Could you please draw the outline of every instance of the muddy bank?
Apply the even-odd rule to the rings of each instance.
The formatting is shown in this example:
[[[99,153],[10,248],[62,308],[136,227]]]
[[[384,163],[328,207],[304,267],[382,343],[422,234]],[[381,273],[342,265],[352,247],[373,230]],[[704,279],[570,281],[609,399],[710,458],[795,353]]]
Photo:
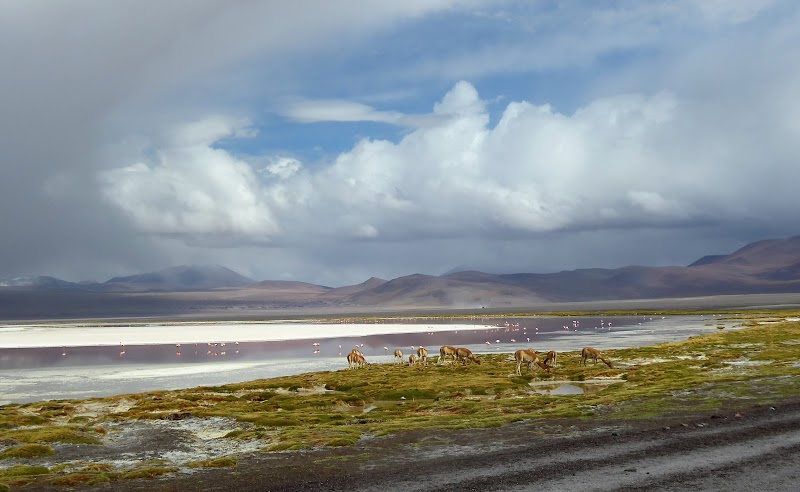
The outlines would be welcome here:
[[[779,491],[797,490],[800,466],[800,398],[775,404],[713,413],[697,413],[658,419],[626,421],[604,419],[528,421],[494,429],[463,431],[412,432],[388,437],[364,439],[353,447],[319,449],[299,452],[245,453],[236,467],[183,472],[157,479],[120,481],[84,489],[95,491],[212,491],[247,490],[280,491],[315,490],[403,491],[492,490],[614,490],[690,490],[694,491],[764,489]],[[166,453],[174,436],[156,434],[146,443],[157,456],[159,439]],[[35,483],[24,490],[58,490],[62,488]]]

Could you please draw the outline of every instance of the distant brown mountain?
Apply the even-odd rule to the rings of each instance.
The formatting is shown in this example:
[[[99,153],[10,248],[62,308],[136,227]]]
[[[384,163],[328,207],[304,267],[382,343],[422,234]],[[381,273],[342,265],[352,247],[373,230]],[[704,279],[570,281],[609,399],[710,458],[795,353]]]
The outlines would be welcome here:
[[[800,236],[752,243],[730,254],[703,257],[688,266],[649,267],[631,266],[613,269],[591,268],[544,274],[532,273],[500,274],[456,270],[441,276],[415,274],[388,280],[372,278],[360,284],[335,288],[302,282],[270,280],[256,282],[223,267],[176,267],[153,273],[114,278],[102,284],[76,284],[46,277],[47,282],[18,277],[0,283],[0,319],[72,316],[175,315],[223,312],[238,315],[259,311],[317,309],[358,310],[430,308],[500,308],[534,306],[552,302],[595,301],[695,297],[735,294],[800,293]]]
[[[716,270],[742,274],[769,281],[792,281],[800,279],[800,236],[783,239],[758,241],[750,244],[729,255],[721,255],[703,258],[692,264],[689,268],[708,268]]]
[[[155,272],[112,278],[103,284],[104,290],[127,291],[190,291],[214,289],[224,287],[241,287],[256,282],[225,267],[216,265],[188,266],[183,265],[168,268]]]
[[[367,290],[373,289],[379,287],[387,282],[386,280],[374,277],[371,278],[360,284],[331,289],[326,295],[326,297],[334,299],[339,298],[343,298]]]
[[[249,285],[248,289],[259,289],[268,292],[293,294],[302,295],[316,295],[325,293],[331,290],[331,288],[314,284],[296,281],[266,280]]]
[[[437,277],[417,274],[392,280],[376,288],[364,290],[341,299],[341,303],[364,306],[432,306],[465,307],[488,306],[496,307],[521,306],[544,302],[557,302],[707,296],[713,295],[800,292],[800,236],[783,239],[767,240],[750,244],[731,254],[704,257],[686,267],[677,266],[661,267],[631,266],[614,269],[581,269],[548,274],[525,273],[511,274],[495,274],[473,271],[458,271]]]
[[[479,282],[448,276],[441,277],[417,274],[397,278],[370,289],[366,289],[341,299],[340,304],[358,306],[417,307],[435,307],[476,308],[487,306],[508,306],[521,305],[544,300],[533,292],[526,288],[507,284],[496,280],[497,275],[469,272],[495,279]]]

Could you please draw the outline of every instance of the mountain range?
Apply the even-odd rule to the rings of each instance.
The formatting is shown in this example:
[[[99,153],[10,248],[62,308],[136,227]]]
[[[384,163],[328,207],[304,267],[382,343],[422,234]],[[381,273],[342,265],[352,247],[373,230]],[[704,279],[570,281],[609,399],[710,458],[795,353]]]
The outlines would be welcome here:
[[[384,308],[397,310],[415,308],[460,308],[467,309],[520,307],[541,303],[689,297],[734,294],[799,293],[800,289],[800,236],[754,242],[728,255],[705,256],[687,266],[599,268],[580,269],[553,273],[529,273],[497,274],[457,269],[440,276],[415,274],[389,280],[371,278],[360,284],[335,288],[303,282],[275,280],[255,281],[222,266],[178,266],[154,272],[112,278],[105,282],[72,283],[52,277],[32,277],[0,278],[0,318],[8,318],[9,310],[13,313],[17,302],[42,309],[36,300],[68,299],[82,313],[92,313],[94,308],[113,312],[116,306],[123,311],[115,315],[139,314],[152,310],[156,314],[211,310],[256,310],[313,308]]]

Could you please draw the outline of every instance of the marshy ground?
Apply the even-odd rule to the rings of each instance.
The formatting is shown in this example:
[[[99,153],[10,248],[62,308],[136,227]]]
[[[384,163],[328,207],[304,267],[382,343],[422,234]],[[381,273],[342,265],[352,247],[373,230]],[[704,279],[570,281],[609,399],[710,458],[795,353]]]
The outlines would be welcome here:
[[[100,490],[448,490],[501,490],[549,486],[555,490],[582,484],[602,490],[675,489],[711,490],[728,480],[744,480],[746,468],[769,467],[773,490],[794,490],[800,434],[800,321],[792,321],[797,312],[752,313],[746,327],[649,347],[604,351],[615,365],[580,366],[578,352],[563,353],[550,375],[539,369],[518,377],[512,354],[481,355],[482,364],[417,365],[375,364],[363,369],[324,372],[221,386],[126,395],[100,399],[53,401],[0,407],[0,485],[23,490],[55,490],[75,487]]]

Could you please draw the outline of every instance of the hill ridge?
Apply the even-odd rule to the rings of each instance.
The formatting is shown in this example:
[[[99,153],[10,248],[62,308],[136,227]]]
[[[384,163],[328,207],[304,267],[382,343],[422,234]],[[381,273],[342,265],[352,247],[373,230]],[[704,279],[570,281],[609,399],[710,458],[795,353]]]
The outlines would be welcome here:
[[[372,277],[361,283],[334,288],[300,281],[278,280],[255,281],[222,266],[179,266],[137,275],[113,278],[102,284],[77,284],[50,277],[37,277],[37,282],[19,277],[0,286],[0,291],[17,289],[46,292],[65,291],[90,293],[149,293],[155,296],[147,299],[177,299],[206,308],[214,305],[226,310],[233,306],[244,306],[236,309],[315,308],[454,308],[515,307],[547,302],[593,301],[688,297],[739,294],[800,293],[800,235],[787,238],[755,241],[729,254],[704,256],[687,266],[670,266],[656,267],[633,265],[616,268],[584,268],[553,273],[511,273],[497,274],[465,269],[440,275],[415,273],[388,280]],[[195,292],[191,298],[180,293]]]

